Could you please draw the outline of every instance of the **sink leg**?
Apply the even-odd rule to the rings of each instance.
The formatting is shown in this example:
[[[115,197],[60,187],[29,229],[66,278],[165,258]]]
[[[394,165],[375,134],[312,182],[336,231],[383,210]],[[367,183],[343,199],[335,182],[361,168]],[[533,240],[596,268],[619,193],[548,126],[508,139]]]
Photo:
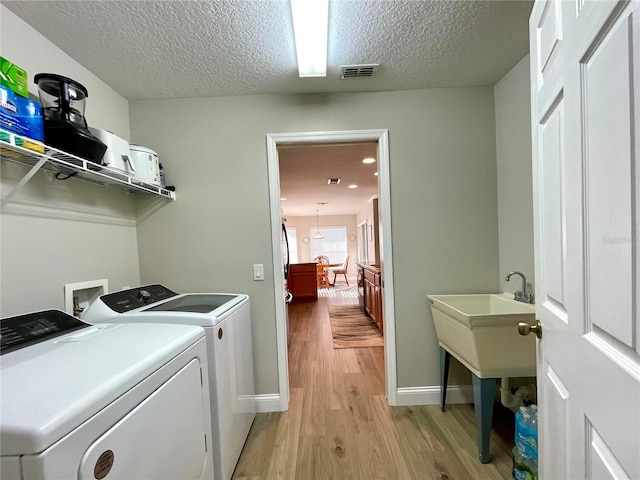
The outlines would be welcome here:
[[[489,454],[490,448],[490,440],[495,392],[496,378],[479,378],[472,373],[474,400],[475,412],[477,431],[478,454],[481,463],[487,463],[491,460]]]
[[[441,396],[441,411],[445,412],[446,397],[448,381],[448,377],[451,354],[447,351],[444,348],[440,347],[440,362]]]

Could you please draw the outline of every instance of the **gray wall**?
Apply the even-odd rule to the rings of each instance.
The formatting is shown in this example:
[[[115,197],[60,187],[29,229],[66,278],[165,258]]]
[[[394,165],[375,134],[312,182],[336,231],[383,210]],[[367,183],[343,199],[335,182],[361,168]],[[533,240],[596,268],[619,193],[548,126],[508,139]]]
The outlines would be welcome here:
[[[391,223],[395,270],[395,292],[399,387],[432,386],[439,384],[437,346],[432,320],[425,298],[427,294],[509,291],[515,286],[499,284],[508,269],[521,269],[533,282],[533,257],[531,219],[520,213],[530,211],[531,186],[527,60],[523,60],[496,87],[351,94],[289,96],[261,96],[128,102],[1,5],[1,54],[27,69],[29,76],[41,71],[52,71],[73,77],[90,88],[87,117],[91,125],[111,130],[123,137],[132,140],[158,150],[170,184],[177,185],[178,201],[163,205],[136,227],[136,216],[145,202],[76,181],[60,182],[39,173],[1,215],[1,314],[5,316],[42,308],[62,307],[64,284],[108,277],[111,290],[152,281],[164,282],[180,291],[242,291],[252,296],[258,393],[277,393],[275,329],[265,135],[271,133],[387,128],[390,132]],[[24,174],[24,168],[2,160],[2,194]],[[252,263],[265,263],[265,282],[252,282]],[[453,375],[452,383],[467,383],[461,371]]]
[[[52,43],[4,6],[0,4],[0,51],[2,56],[26,70],[29,80],[29,92],[37,97],[37,87],[33,81],[34,74],[45,72],[62,74],[79,82],[87,88],[89,95],[86,104],[85,116],[90,126],[109,130],[121,137],[129,139],[128,101],[79,63]]]
[[[493,88],[419,90],[394,92],[318,95],[271,95],[130,102],[132,140],[157,150],[165,167],[168,183],[177,185],[178,201],[160,210],[137,227],[142,281],[163,281],[182,291],[235,290],[251,295],[258,393],[277,393],[274,290],[265,135],[272,133],[388,128],[390,141],[391,222],[395,273],[395,292],[398,387],[438,385],[438,356],[435,332],[425,296],[430,293],[492,292],[498,290],[498,239]],[[265,282],[252,282],[252,263],[265,264]]]
[[[64,307],[64,284],[107,278],[111,290],[139,283],[139,274],[135,214],[136,204],[132,197],[72,179],[65,181],[55,180],[50,173],[39,172],[3,210],[0,216],[0,315],[7,316],[42,309]],[[125,138],[129,138],[129,120],[128,101],[121,96],[3,6],[0,6],[0,55],[26,69],[30,80],[39,72],[59,73],[77,80],[88,88],[87,117],[90,125],[108,129]],[[20,180],[28,169],[3,159],[1,167],[1,192],[3,197]],[[29,86],[30,93],[37,96],[37,88],[32,82]]]
[[[521,288],[521,279],[516,276],[506,283],[504,276],[512,270],[520,271],[526,276],[529,289],[533,292],[534,278],[533,197],[532,190],[532,156],[531,141],[529,56],[527,55],[494,87],[496,122],[496,140],[498,187],[499,249],[499,256],[501,291],[512,293]]]

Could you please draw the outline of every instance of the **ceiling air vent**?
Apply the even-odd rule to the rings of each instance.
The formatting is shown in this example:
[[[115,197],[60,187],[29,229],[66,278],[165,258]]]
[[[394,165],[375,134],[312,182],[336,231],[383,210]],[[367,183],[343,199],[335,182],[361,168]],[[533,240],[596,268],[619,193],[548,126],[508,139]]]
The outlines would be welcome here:
[[[363,64],[361,65],[353,65],[341,66],[341,79],[356,78],[361,78],[363,77],[368,78],[373,77],[377,70],[380,64]]]
[[[328,184],[331,185],[338,185],[340,182],[340,178],[329,178],[328,180]]]

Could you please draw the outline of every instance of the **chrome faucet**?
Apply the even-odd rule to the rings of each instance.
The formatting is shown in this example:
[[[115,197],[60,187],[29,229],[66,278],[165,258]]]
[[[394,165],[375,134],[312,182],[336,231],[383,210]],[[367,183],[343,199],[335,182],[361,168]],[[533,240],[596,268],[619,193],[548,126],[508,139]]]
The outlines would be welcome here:
[[[533,304],[535,303],[534,298],[534,293],[527,293],[526,284],[526,279],[525,275],[517,271],[513,271],[506,275],[505,281],[509,281],[512,275],[519,275],[522,280],[522,290],[517,290],[514,294],[514,300],[519,301],[524,303]]]

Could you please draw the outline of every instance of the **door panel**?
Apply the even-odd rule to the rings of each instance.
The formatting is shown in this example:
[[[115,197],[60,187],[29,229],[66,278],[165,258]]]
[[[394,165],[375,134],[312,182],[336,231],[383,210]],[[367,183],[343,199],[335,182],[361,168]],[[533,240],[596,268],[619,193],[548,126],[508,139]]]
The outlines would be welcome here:
[[[542,379],[544,386],[543,392],[544,392],[543,404],[546,410],[546,414],[541,416],[543,420],[541,431],[545,436],[545,440],[546,444],[558,445],[566,445],[566,433],[568,425],[569,397],[569,393],[566,387],[552,367],[547,364]],[[545,460],[546,472],[545,478],[550,479],[564,479],[569,478],[567,474],[568,469],[567,464],[566,452],[563,448],[554,456]]]
[[[638,300],[640,289],[638,262],[640,251],[638,243],[640,202],[637,160],[640,155],[640,0],[613,2],[597,0],[561,1],[537,0],[530,21],[534,201],[537,315],[543,326],[543,334],[537,345],[540,410],[540,479],[567,479],[640,478],[640,365]]]
[[[564,268],[563,264],[564,238],[563,232],[565,228],[563,202],[562,196],[563,164],[562,128],[563,124],[563,105],[561,99],[540,124],[541,146],[540,152],[541,198],[542,213],[541,217],[544,252],[542,271],[545,297],[537,299],[546,302],[551,302],[564,312]]]
[[[561,0],[550,0],[540,4],[540,8],[532,13],[530,37],[531,45],[535,44],[539,48],[535,50],[531,47],[532,77],[531,88],[537,92],[538,100],[536,106],[545,112],[550,110],[552,105],[561,94],[560,73],[563,63],[562,20]],[[538,115],[538,119],[543,117]]]
[[[633,166],[631,88],[630,80],[632,49],[629,41],[631,29],[631,15],[606,34],[594,51],[582,64],[582,101],[585,107],[584,121],[586,148],[584,153],[585,173],[587,181],[586,202],[586,223],[585,242],[588,255],[587,270],[588,292],[587,318],[589,326],[594,325],[629,347],[633,344],[633,313],[636,296],[633,290],[633,279],[636,268],[632,241],[635,189],[632,172]]]
[[[545,6],[538,25],[537,40],[539,44],[539,61],[542,84],[544,84],[544,72],[549,73],[553,65],[552,56],[559,54],[561,35],[560,14],[561,16],[560,2],[556,1],[548,1]]]
[[[631,480],[615,457],[613,453],[608,447],[606,443],[600,436],[595,428],[594,428],[587,419],[587,434],[589,439],[588,464],[589,480]]]

